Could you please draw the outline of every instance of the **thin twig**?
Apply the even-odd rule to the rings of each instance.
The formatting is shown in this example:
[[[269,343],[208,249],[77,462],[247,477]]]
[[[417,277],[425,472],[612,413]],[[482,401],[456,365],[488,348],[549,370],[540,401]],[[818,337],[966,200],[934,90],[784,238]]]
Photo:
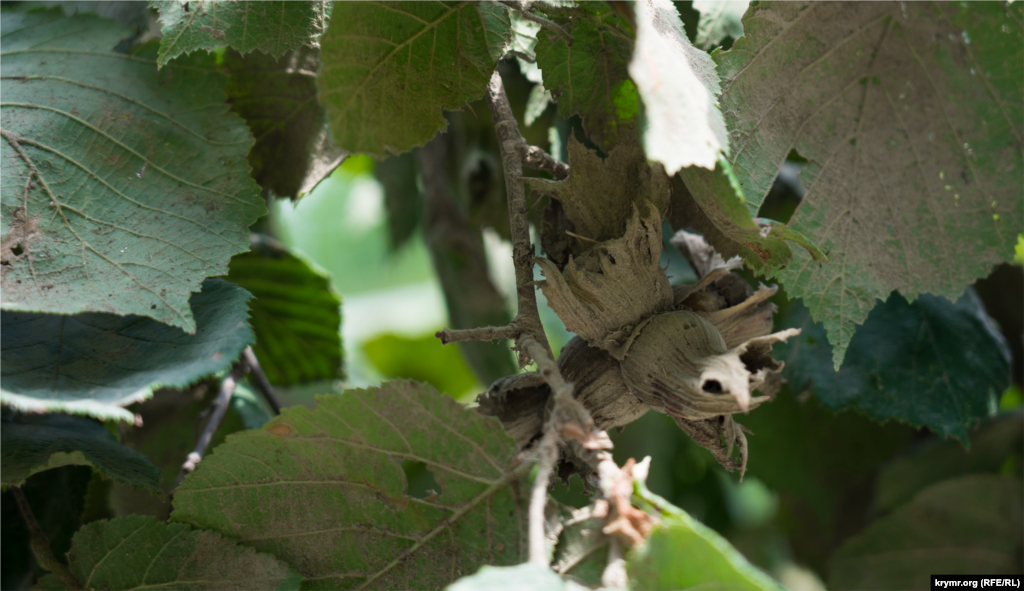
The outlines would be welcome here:
[[[275,415],[280,415],[282,406],[269,380],[263,371],[251,347],[246,347],[243,353],[243,359],[249,370],[257,388],[273,411]]]
[[[61,563],[53,554],[49,541],[35,517],[20,487],[12,487],[11,492],[17,504],[22,517],[25,522],[30,534],[30,547],[38,563],[45,569],[53,573],[67,589],[82,589],[80,584],[65,564]]]
[[[435,337],[441,340],[442,344],[446,345],[454,342],[465,341],[492,341],[502,339],[514,339],[518,336],[519,330],[513,323],[508,325],[499,327],[484,327],[469,329],[444,329],[435,333]]]
[[[558,34],[570,47],[573,43],[573,37],[559,25],[550,20],[535,14],[531,12],[531,2],[527,1],[507,0],[501,0],[502,3],[514,9],[522,15],[525,19],[536,23]]]
[[[231,399],[238,381],[243,377],[248,369],[248,365],[243,359],[234,364],[231,371],[223,380],[218,394],[211,406],[213,410],[210,417],[198,438],[194,449],[188,456],[181,468],[175,483],[175,490],[185,476],[193,471],[201,460],[217,429],[220,425],[230,405]]]
[[[568,176],[569,170],[569,165],[552,156],[540,147],[530,145],[525,147],[523,157],[523,164],[528,167],[549,172],[558,180],[564,179]]]

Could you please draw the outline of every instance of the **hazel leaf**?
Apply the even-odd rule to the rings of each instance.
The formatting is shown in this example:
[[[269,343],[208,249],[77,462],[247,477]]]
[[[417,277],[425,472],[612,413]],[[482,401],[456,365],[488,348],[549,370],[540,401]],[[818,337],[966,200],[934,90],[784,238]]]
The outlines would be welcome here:
[[[742,19],[750,4],[749,0],[694,0],[693,9],[699,12],[700,16],[694,41],[694,45],[705,50],[709,50],[722,43],[727,36],[736,39],[742,37],[744,33]]]
[[[292,407],[260,429],[234,435],[205,458],[177,489],[171,520],[216,531],[292,564],[310,584],[319,588],[438,588],[476,570],[482,564],[509,565],[521,562],[525,554],[525,512],[518,487],[519,474],[507,468],[517,448],[498,422],[468,410],[425,384],[394,380],[379,387],[317,397],[317,408]],[[401,460],[423,462],[442,489],[425,498],[409,497]]]

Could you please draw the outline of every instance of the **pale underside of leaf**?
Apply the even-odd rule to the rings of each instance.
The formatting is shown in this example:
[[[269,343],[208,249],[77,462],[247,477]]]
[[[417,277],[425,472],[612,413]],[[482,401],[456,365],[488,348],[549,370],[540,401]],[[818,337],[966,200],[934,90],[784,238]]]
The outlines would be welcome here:
[[[75,533],[68,558],[71,571],[86,589],[184,589],[253,590],[260,589],[297,590],[301,579],[291,568],[274,557],[240,545],[213,532],[192,530],[187,525],[161,523],[151,516],[132,515],[109,520],[94,521]]]
[[[743,34],[742,18],[750,4],[749,0],[694,0],[693,9],[701,13],[694,42],[697,47],[708,50],[721,43],[727,37],[740,38]]]
[[[183,2],[170,0],[149,2],[159,11],[163,35],[159,52],[158,64],[163,67],[173,58],[198,50],[214,50],[227,45],[243,54],[258,50],[278,58],[288,51],[298,49],[304,45],[316,46],[329,21],[332,3],[321,0],[285,1],[247,1],[225,2],[210,0]]]
[[[3,309],[52,313],[104,312],[142,315],[194,333],[196,325],[187,302],[205,277],[225,274],[230,256],[247,249],[248,226],[266,211],[244,158],[253,141],[242,120],[229,112],[223,101],[224,77],[216,72],[213,57],[196,55],[157,72],[155,61],[110,52],[128,30],[90,16],[64,18],[53,12],[20,13],[4,11],[2,44],[4,91],[0,112],[3,134],[0,146],[3,161],[2,280]]]
[[[783,161],[793,148],[809,161],[799,176],[809,191],[789,224],[820,246],[832,262],[824,266],[797,249],[793,264],[780,275],[791,297],[802,297],[816,320],[823,321],[834,348],[834,363],[838,368],[855,328],[875,304],[896,289],[909,298],[930,291],[954,300],[971,281],[987,274],[994,263],[1012,258],[1015,238],[1024,221],[1022,193],[1022,93],[1024,89],[1024,30],[1021,6],[996,3],[814,3],[760,3],[744,19],[746,34],[730,51],[715,55],[725,84],[722,101],[733,134],[731,159],[752,210],[756,211]]]
[[[226,369],[254,339],[247,321],[249,292],[223,281],[209,279],[202,290],[190,300],[197,324],[196,335],[188,335],[178,329],[144,318],[95,313],[66,316],[0,311],[2,318],[0,403],[23,411],[38,412],[64,412],[132,422],[135,416],[123,407],[149,398],[158,386],[184,387],[204,377]]]
[[[518,474],[506,471],[516,446],[495,421],[468,411],[430,387],[413,382],[390,382],[379,388],[346,391],[342,396],[319,396],[317,409],[291,408],[259,430],[236,435],[215,450],[177,490],[172,519],[215,530],[287,561],[302,573],[311,588],[387,588],[440,587],[487,564],[513,564],[522,560],[525,524],[517,487]],[[423,461],[443,490],[424,499],[408,498],[400,460]]]
[[[336,145],[345,150],[383,157],[390,153],[400,153],[424,144],[447,125],[441,113],[460,108],[465,102],[481,98],[497,61],[503,54],[511,34],[507,9],[498,3],[453,2],[419,3],[351,2],[336,4],[333,25],[322,39],[323,64],[318,79],[322,102],[326,107]]]
[[[667,0],[642,0],[633,4],[637,27],[637,36],[629,72],[643,101],[647,120],[643,135],[644,145],[648,158],[662,163],[670,176],[682,168],[693,166],[714,169],[721,153],[728,151],[728,135],[716,98],[721,90],[714,63],[708,54],[692,46],[687,38],[675,6]]]

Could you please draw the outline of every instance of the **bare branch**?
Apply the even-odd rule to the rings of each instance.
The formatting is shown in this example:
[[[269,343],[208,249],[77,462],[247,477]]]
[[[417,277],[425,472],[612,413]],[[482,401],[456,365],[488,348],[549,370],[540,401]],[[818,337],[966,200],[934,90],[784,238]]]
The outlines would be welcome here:
[[[281,405],[280,401],[277,397],[272,385],[263,371],[256,356],[250,347],[246,347],[243,353],[243,359],[249,370],[258,389],[273,411],[275,415],[279,415],[281,411]]]
[[[36,519],[20,487],[12,487],[11,492],[17,504],[22,517],[30,533],[30,546],[33,553],[40,566],[54,574],[66,588],[75,590],[83,588],[68,568],[55,557],[52,551],[49,540]]]
[[[222,381],[220,391],[211,406],[212,412],[210,417],[198,438],[194,450],[190,453],[181,468],[175,483],[175,488],[179,485],[186,475],[192,472],[201,460],[217,429],[220,425],[227,411],[237,383],[246,373],[248,366],[243,359],[234,364],[231,371]]]
[[[526,19],[536,23],[558,34],[570,47],[573,43],[573,37],[568,33],[559,25],[545,18],[531,12],[531,4],[528,0],[524,1],[510,0],[501,0],[502,3],[514,9],[518,12]]]
[[[551,173],[556,179],[561,180],[568,176],[569,169],[568,165],[549,154],[544,150],[536,146],[526,145],[523,152],[523,162],[524,166]]]
[[[492,341],[502,339],[515,339],[518,335],[520,331],[513,323],[508,325],[499,327],[484,327],[469,329],[445,329],[435,333],[435,337],[439,339],[446,345],[450,343],[462,341]]]

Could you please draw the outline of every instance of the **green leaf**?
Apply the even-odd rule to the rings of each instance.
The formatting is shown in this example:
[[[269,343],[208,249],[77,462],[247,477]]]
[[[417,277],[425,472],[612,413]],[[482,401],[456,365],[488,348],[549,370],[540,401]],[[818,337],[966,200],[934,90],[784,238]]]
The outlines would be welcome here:
[[[514,566],[504,567],[483,566],[477,573],[463,578],[453,584],[446,587],[446,591],[532,591],[536,590],[565,591],[583,590],[587,588],[572,582],[563,581],[560,577],[547,567],[529,562]]]
[[[0,400],[4,405],[31,412],[66,412],[133,422],[134,415],[121,407],[147,399],[157,387],[184,387],[203,377],[225,370],[254,338],[247,321],[247,300],[252,296],[244,290],[221,280],[207,280],[202,292],[192,295],[191,304],[198,328],[194,336],[145,318],[95,313],[65,316],[0,311],[2,338],[2,386]]]
[[[1024,541],[1022,498],[1024,494],[1019,478],[990,475],[972,475],[942,482],[925,489],[913,501],[874,523],[839,549],[830,562],[828,589],[928,589],[931,574],[988,574],[1021,572],[1022,562],[1020,549]]]
[[[421,3],[346,2],[335,4],[332,26],[322,39],[322,66],[318,79],[322,101],[327,110],[336,145],[352,152],[367,153],[382,159],[387,153],[400,153],[425,144],[446,126],[442,111],[459,109],[463,103],[481,98],[492,73],[511,35],[507,9],[498,3],[454,2]]]
[[[177,489],[172,520],[212,529],[294,565],[307,580],[307,588],[438,588],[484,564],[511,565],[524,559],[525,512],[521,507],[517,473],[507,472],[516,446],[494,419],[483,418],[428,386],[412,382],[390,382],[378,388],[350,390],[339,396],[319,396],[316,408],[291,407],[260,430],[241,433],[215,449]],[[401,460],[423,461],[442,489],[440,495],[419,499],[409,497]]]
[[[643,0],[632,4],[635,16],[637,34],[629,71],[645,107],[643,138],[645,151],[649,159],[662,163],[670,176],[685,167],[715,168],[722,153],[728,153],[729,138],[718,102],[720,84],[713,60],[707,53],[692,46],[687,37],[675,6],[668,0]]]
[[[633,48],[633,39],[626,32],[628,26],[606,2],[586,2],[579,5],[580,12],[571,18],[558,21],[575,40],[570,48],[560,36],[549,31],[541,30],[536,48],[537,62],[543,72],[545,86],[559,104],[560,112],[567,118],[580,115],[589,138],[609,151],[623,141],[631,141],[635,135],[640,110],[637,90],[629,76],[628,65]]]
[[[4,422],[0,431],[0,482],[5,486],[22,486],[27,478],[39,472],[67,465],[79,465],[90,466],[114,481],[149,490],[157,494],[163,493],[159,487],[160,471],[147,457],[132,450],[117,442],[102,425],[88,419],[63,415],[44,415],[26,424]]]
[[[998,417],[971,434],[971,448],[967,451],[959,442],[931,439],[919,446],[890,460],[877,476],[875,506],[883,511],[887,511],[909,501],[921,490],[940,481],[963,475],[988,472],[997,473],[1011,454],[1020,452],[1024,444],[1024,415],[1018,412]]]
[[[428,383],[441,392],[448,394],[456,399],[472,392],[478,381],[465,360],[461,349],[442,345],[439,339],[432,334],[412,338],[391,334],[384,334],[375,337],[363,344],[364,352],[374,367],[386,378],[404,378]]]
[[[591,588],[598,588],[602,586],[602,575],[608,564],[610,537],[602,533],[602,529],[607,523],[606,519],[593,517],[591,506],[573,511],[562,519],[563,530],[559,533],[551,566],[554,571],[565,578]]]
[[[330,18],[332,3],[323,1],[223,2],[212,0],[194,0],[187,2],[154,0],[149,4],[159,11],[162,31],[158,63],[161,68],[175,57],[199,50],[213,50],[227,45],[243,54],[258,50],[277,58],[304,45],[315,47]]]
[[[694,0],[693,9],[701,13],[694,44],[698,47],[705,50],[710,50],[722,43],[727,36],[738,40],[744,33],[742,19],[750,4],[749,0]]]
[[[805,306],[794,303],[784,324],[804,329],[799,337],[777,348],[780,358],[787,359],[784,374],[797,390],[812,387],[820,401],[833,410],[853,408],[878,421],[899,420],[918,427],[924,426],[945,437],[954,436],[966,442],[969,430],[998,406],[998,395],[1010,384],[1010,356],[1005,342],[988,317],[973,290],[969,290],[956,304],[938,296],[924,295],[911,305],[899,294],[893,294],[885,304],[874,309],[851,343],[844,364],[838,372],[831,367],[832,352],[821,325],[813,322]]]
[[[245,119],[257,141],[248,156],[252,176],[261,186],[265,195],[298,199],[333,171],[347,156],[346,152],[333,147],[330,140],[326,112],[317,99],[316,73],[320,65],[320,49],[303,46],[277,57],[258,51],[243,55],[230,49],[224,53],[224,66],[229,73],[227,91],[232,110]]]
[[[993,263],[1012,259],[1015,239],[1024,223],[1024,178],[1020,174],[1024,129],[1024,6],[999,3],[935,4],[885,2],[817,4],[762,1],[744,19],[746,34],[730,51],[715,53],[723,83],[722,107],[733,137],[730,158],[753,213],[759,207],[786,156],[794,149],[807,161],[799,177],[809,190],[789,224],[828,254],[832,264],[820,265],[798,250],[792,263],[780,276],[792,297],[802,297],[827,331],[838,367],[857,325],[865,321],[876,299],[885,299],[894,288],[910,299],[928,291],[955,300],[967,284],[989,273]]]
[[[331,287],[329,275],[301,253],[289,249],[272,238],[257,233],[251,237],[252,251],[233,257],[226,279],[253,293],[253,299],[250,304],[251,321],[256,338],[253,348],[268,378],[274,384],[288,385],[340,378],[343,373],[341,338],[341,298]]]
[[[637,494],[642,502],[654,506],[660,513],[660,523],[656,525],[646,540],[631,550],[627,556],[627,569],[630,589],[669,590],[703,587],[718,587],[738,590],[783,591],[778,584],[750,563],[720,535],[663,499],[649,492],[642,483],[637,483]]]
[[[669,218],[677,229],[690,228],[702,234],[715,249],[726,259],[739,254],[754,271],[770,277],[791,260],[792,251],[788,241],[803,246],[814,260],[827,261],[827,257],[813,244],[802,235],[783,224],[763,218],[752,218],[735,174],[727,160],[721,157],[715,170],[692,167],[680,170],[673,182],[672,210]]]
[[[62,314],[100,312],[146,316],[194,333],[197,327],[188,304],[191,293],[199,290],[203,277],[224,274],[230,256],[248,249],[248,226],[267,211],[244,159],[253,141],[242,120],[229,112],[223,101],[224,78],[215,69],[213,56],[196,55],[169,65],[159,72],[148,56],[156,47],[146,46],[134,57],[111,51],[129,32],[125,28],[91,16],[61,17],[59,10],[25,13],[3,10],[0,27],[3,76],[8,78],[0,109],[3,132],[0,155],[4,161],[0,255],[4,309]]]
[[[89,523],[76,533],[68,556],[71,572],[86,589],[261,589],[298,590],[302,579],[287,565],[267,554],[261,554],[210,531],[192,530],[188,525],[163,523],[150,516],[133,515]],[[41,583],[44,588],[54,588],[54,575],[47,575]]]

